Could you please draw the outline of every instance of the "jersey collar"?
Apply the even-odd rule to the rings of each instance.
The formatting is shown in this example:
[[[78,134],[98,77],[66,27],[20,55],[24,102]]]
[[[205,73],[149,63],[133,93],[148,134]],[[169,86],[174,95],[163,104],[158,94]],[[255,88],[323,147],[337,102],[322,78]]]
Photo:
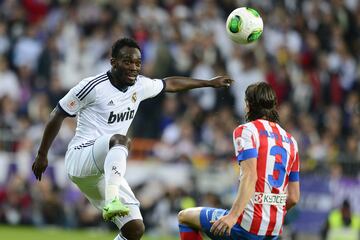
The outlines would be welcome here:
[[[112,76],[110,72],[111,71],[107,71],[107,73],[106,73],[109,79],[111,84],[116,88],[122,92],[124,93],[128,90],[129,86],[125,85],[121,86],[117,86],[113,84],[114,81]]]

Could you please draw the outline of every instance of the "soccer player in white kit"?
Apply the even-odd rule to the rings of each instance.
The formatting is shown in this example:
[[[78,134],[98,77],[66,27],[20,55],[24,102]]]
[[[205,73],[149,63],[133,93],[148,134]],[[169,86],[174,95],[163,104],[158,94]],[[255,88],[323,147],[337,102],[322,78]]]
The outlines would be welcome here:
[[[77,116],[77,126],[75,135],[69,144],[65,159],[65,165],[69,177],[79,188],[94,206],[103,211],[103,219],[112,220],[119,228],[120,232],[115,239],[139,240],[145,229],[139,207],[139,203],[124,177],[126,169],[126,161],[130,144],[130,140],[126,135],[141,101],[155,96],[162,92],[174,92],[204,87],[212,87],[217,88],[230,86],[232,80],[224,75],[208,80],[201,80],[177,76],[161,79],[152,79],[139,75],[141,67],[141,53],[140,48],[134,40],[127,38],[122,38],[113,44],[111,54],[111,70],[82,80],[65,95],[59,102],[57,106],[52,112],[46,125],[38,152],[32,167],[34,174],[39,181],[48,164],[47,153],[62,124],[64,118]]]
[[[282,229],[283,222],[286,212],[298,202],[300,197],[299,178],[299,159],[298,148],[296,140],[278,124],[279,119],[276,107],[277,102],[275,93],[268,83],[261,82],[250,86],[245,90],[246,112],[247,122],[234,129],[233,138],[236,157],[240,167],[240,181],[237,194],[230,210],[206,207],[189,208],[182,211],[178,214],[180,235],[180,240],[203,240],[200,231],[206,233],[211,239],[220,240],[242,239],[247,240],[271,240],[279,239]]]

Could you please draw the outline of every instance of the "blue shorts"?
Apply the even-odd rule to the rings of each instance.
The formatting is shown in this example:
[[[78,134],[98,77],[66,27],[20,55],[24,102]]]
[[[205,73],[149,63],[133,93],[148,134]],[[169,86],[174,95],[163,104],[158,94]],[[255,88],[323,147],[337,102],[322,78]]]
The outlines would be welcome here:
[[[277,236],[260,236],[250,233],[244,229],[238,224],[235,224],[231,230],[231,232],[230,236],[214,236],[211,232],[210,234],[210,229],[212,225],[209,221],[215,221],[223,216],[228,214],[228,210],[213,208],[203,208],[200,213],[200,220],[202,231],[207,234],[207,236],[214,240],[239,240],[237,239],[246,240],[277,240],[280,238]]]

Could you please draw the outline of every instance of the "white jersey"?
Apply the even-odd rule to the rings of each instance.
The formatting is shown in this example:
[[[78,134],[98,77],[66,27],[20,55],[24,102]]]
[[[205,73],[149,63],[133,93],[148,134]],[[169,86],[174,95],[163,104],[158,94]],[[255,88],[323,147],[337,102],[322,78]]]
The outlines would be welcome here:
[[[119,134],[126,135],[129,128],[134,118],[141,101],[156,96],[163,90],[165,86],[163,81],[159,79],[151,79],[141,75],[137,77],[135,84],[122,91],[117,88],[111,83],[107,72],[93,77],[85,78],[69,91],[59,102],[58,106],[70,116],[77,116],[77,126],[75,135],[69,144],[68,148],[79,146],[85,147],[86,144],[92,144],[95,139],[102,135],[109,134]]]

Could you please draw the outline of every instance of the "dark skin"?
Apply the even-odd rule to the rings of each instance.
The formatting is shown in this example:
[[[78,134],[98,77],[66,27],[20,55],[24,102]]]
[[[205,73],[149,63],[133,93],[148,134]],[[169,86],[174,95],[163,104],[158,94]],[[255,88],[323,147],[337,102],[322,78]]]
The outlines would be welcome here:
[[[135,84],[137,75],[139,75],[141,68],[141,53],[139,49],[125,46],[120,51],[117,57],[110,59],[111,67],[111,81],[113,85],[119,88],[130,87]],[[61,127],[63,121],[67,116],[60,109],[55,108],[50,115],[50,118],[46,124],[41,143],[35,160],[32,166],[32,170],[37,180],[41,180],[42,175],[48,166],[48,161],[47,157],[48,151],[53,141],[57,135]],[[221,76],[215,77],[209,80],[199,80],[186,77],[174,76],[165,78],[164,79],[166,83],[165,92],[177,92],[195,88],[210,87],[216,88],[229,87],[233,81],[233,80],[226,76]]]

